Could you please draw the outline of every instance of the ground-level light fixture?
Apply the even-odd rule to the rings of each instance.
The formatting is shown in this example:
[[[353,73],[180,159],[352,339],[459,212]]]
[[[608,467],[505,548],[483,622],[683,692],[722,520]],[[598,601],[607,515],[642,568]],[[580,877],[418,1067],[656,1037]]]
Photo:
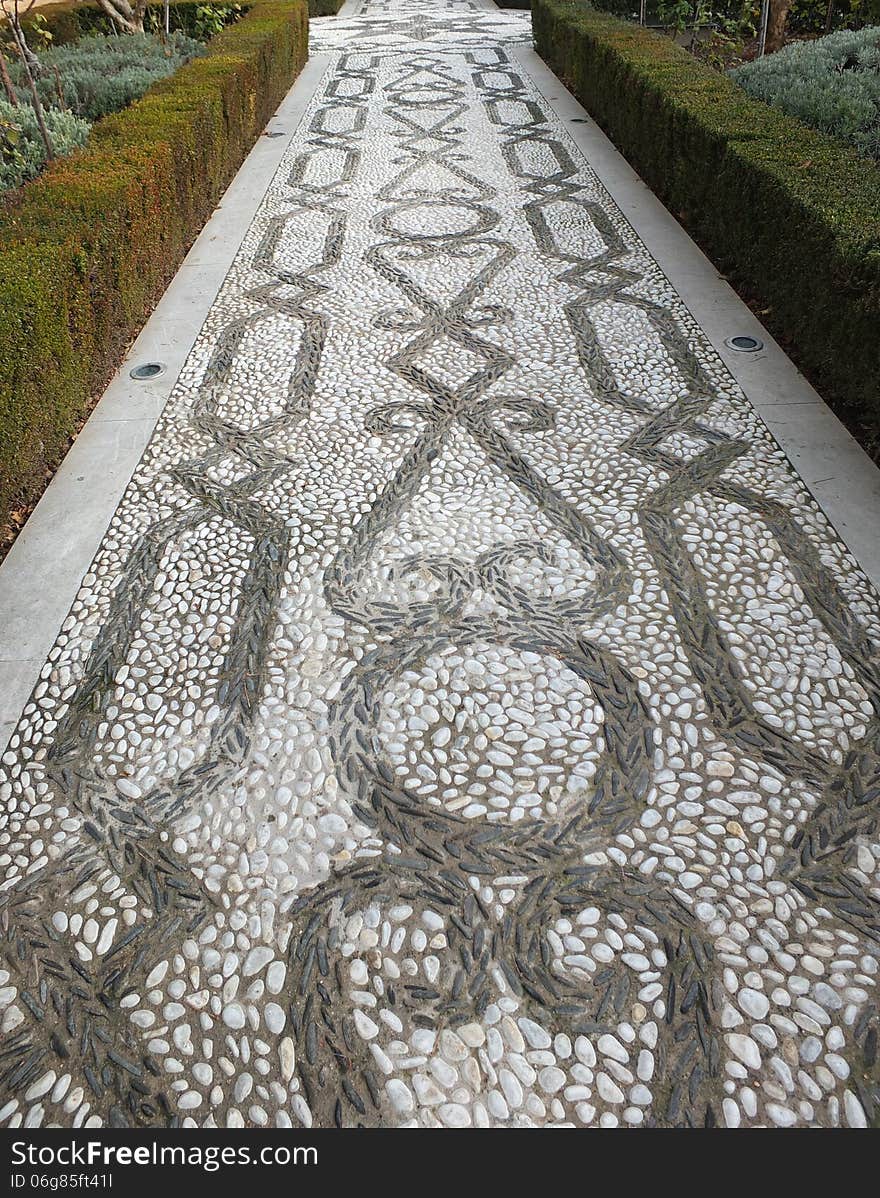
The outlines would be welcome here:
[[[130,372],[130,377],[140,381],[144,381],[154,379],[163,373],[165,368],[163,364],[155,362],[147,362],[134,367]]]
[[[763,349],[764,343],[759,339],[750,335],[735,335],[725,340],[724,344],[731,349],[741,352],[755,352]]]

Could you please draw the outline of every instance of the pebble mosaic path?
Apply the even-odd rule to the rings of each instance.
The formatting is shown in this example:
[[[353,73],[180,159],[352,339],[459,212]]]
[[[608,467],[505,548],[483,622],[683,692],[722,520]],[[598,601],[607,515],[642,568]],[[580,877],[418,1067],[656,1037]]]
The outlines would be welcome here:
[[[673,290],[520,65],[515,48],[529,41],[528,18],[457,0],[367,0],[358,16],[313,22],[314,47],[330,61],[60,633],[1,764],[0,1123],[6,1126],[863,1126],[877,1119],[880,741],[877,597]]]

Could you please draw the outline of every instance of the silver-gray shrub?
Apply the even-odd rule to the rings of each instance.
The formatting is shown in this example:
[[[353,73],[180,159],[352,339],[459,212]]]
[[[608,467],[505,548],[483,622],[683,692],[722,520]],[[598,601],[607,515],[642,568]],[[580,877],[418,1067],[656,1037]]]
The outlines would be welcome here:
[[[15,108],[5,100],[0,100],[0,192],[16,187],[39,175],[45,163],[46,152],[33,107],[24,103]],[[85,144],[90,130],[90,122],[67,111],[47,109],[44,116],[55,156],[62,157]]]
[[[159,37],[151,34],[118,36],[110,35],[89,35],[72,44],[55,47],[39,54],[40,74],[38,89],[43,105],[59,107],[58,78],[66,107],[93,122],[110,113],[119,111],[138,98],[156,81],[172,74],[189,59],[204,53],[204,44],[181,33],[172,33],[164,45]],[[28,97],[19,65],[13,70],[16,89],[23,101]]]
[[[880,26],[871,26],[858,31],[841,31],[813,41],[797,42],[776,53],[732,70],[731,77],[753,96],[786,112],[810,126],[849,143],[867,155],[880,158]]]

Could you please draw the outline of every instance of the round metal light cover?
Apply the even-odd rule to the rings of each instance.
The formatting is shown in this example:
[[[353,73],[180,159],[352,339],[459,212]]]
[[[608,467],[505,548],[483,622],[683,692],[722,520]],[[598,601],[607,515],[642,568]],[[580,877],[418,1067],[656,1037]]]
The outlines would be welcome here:
[[[163,364],[155,362],[147,362],[139,365],[130,370],[130,377],[137,380],[142,381],[154,379],[163,373],[165,368]]]
[[[761,340],[750,335],[735,335],[725,340],[725,345],[730,348],[742,352],[755,352],[762,349],[764,344]]]

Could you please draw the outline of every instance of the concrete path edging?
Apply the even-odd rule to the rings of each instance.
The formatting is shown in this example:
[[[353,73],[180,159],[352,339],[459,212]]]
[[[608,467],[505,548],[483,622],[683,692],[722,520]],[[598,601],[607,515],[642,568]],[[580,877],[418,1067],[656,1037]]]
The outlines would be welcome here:
[[[111,381],[0,568],[0,751],[6,747],[21,710],[36,683],[41,668],[124,491],[145,448],[253,217],[295,134],[303,112],[327,68],[329,56],[312,56],[246,159]],[[163,373],[150,381],[134,381],[130,369],[145,362],[163,363]]]

